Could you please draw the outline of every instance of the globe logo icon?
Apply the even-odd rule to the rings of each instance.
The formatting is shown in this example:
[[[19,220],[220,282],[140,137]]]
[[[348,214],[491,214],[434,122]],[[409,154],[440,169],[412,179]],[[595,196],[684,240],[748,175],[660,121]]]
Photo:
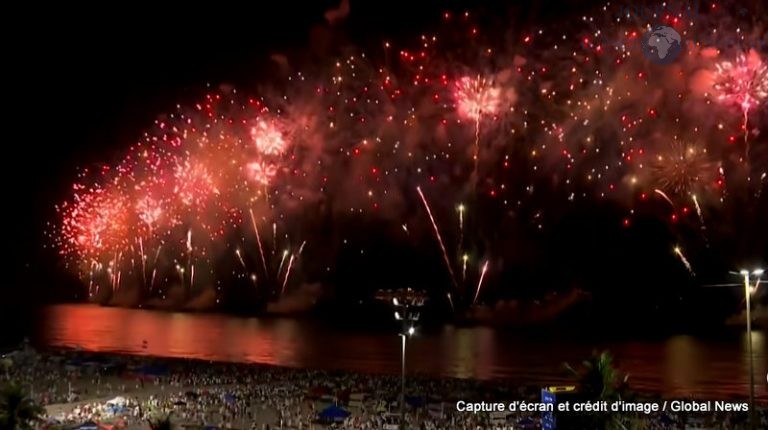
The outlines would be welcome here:
[[[651,61],[657,64],[670,64],[676,60],[682,52],[682,39],[679,33],[671,27],[660,25],[654,27],[643,36],[641,42],[642,50],[645,56]]]

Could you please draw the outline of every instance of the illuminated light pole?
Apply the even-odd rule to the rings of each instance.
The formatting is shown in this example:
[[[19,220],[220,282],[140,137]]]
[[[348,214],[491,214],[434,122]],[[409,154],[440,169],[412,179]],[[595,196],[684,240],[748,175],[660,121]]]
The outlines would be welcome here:
[[[394,308],[394,314],[395,320],[401,322],[401,328],[398,335],[401,339],[401,390],[399,404],[399,409],[401,420],[399,430],[405,430],[405,414],[406,348],[407,338],[412,337],[416,331],[415,326],[420,317],[419,308],[423,306],[427,296],[423,292],[415,291],[409,288],[395,291],[381,291],[377,293],[376,298],[383,301],[391,302]]]
[[[750,393],[749,397],[750,405],[749,421],[751,430],[756,428],[755,416],[754,363],[752,339],[751,320],[751,296],[757,289],[760,282],[760,277],[764,274],[764,269],[756,269],[751,272],[743,268],[738,274],[744,278],[744,289],[746,305],[747,341],[748,358],[749,358]],[[754,287],[750,286],[750,276],[754,276],[756,279]]]

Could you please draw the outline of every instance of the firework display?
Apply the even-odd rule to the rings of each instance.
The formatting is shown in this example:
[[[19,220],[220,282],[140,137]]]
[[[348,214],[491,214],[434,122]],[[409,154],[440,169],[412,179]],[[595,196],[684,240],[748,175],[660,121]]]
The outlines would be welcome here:
[[[714,89],[718,92],[718,99],[721,103],[738,106],[746,117],[752,109],[763,103],[768,95],[768,68],[756,52],[752,51],[747,54],[740,54],[735,61],[723,61],[716,65]]]
[[[444,14],[448,34],[423,35],[416,44],[399,49],[386,42],[383,60],[358,51],[315,71],[290,74],[280,87],[247,94],[229,89],[212,90],[197,103],[183,104],[157,120],[115,165],[83,170],[68,199],[56,207],[61,218],[50,227],[50,236],[64,259],[79,274],[92,297],[129,286],[149,296],[164,298],[174,286],[190,293],[205,289],[222,290],[230,278],[243,279],[272,299],[294,289],[304,261],[323,251],[314,246],[311,233],[294,227],[292,220],[318,207],[330,218],[361,216],[386,220],[412,237],[417,230],[430,237],[448,273],[444,293],[452,307],[457,298],[469,306],[480,302],[508,254],[506,243],[515,239],[505,224],[521,223],[543,231],[576,201],[611,201],[627,214],[616,222],[630,228],[637,212],[649,213],[707,236],[708,247],[715,232],[704,227],[706,215],[726,213],[747,198],[761,198],[767,164],[763,111],[768,93],[764,27],[734,18],[724,5],[713,4],[693,21],[683,5],[651,20],[612,14],[610,5],[574,23],[484,33],[471,13]],[[636,41],[659,22],[673,28],[684,38],[683,54],[674,65],[656,65],[645,58]],[[695,267],[675,244],[674,254],[692,275]],[[724,37],[737,38],[740,44],[721,50],[718,44]]]

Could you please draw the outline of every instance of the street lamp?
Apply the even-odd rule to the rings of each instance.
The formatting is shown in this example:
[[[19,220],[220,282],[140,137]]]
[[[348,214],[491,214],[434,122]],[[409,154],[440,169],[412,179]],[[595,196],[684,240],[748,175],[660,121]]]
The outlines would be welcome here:
[[[743,268],[738,274],[744,277],[744,290],[746,305],[747,341],[747,345],[749,361],[750,391],[750,424],[751,428],[755,428],[755,410],[754,372],[754,362],[752,341],[751,318],[751,296],[757,289],[760,282],[760,277],[764,274],[764,269],[756,269],[751,272]],[[750,284],[750,278],[752,276],[756,277],[754,288]]]
[[[399,335],[401,338],[401,390],[399,404],[401,423],[399,430],[404,430],[405,428],[405,391],[406,351],[406,339],[411,336],[414,332],[414,328],[410,327],[408,330],[401,333]]]
[[[399,405],[401,420],[400,430],[405,430],[405,382],[406,360],[406,340],[415,334],[416,330],[415,326],[420,317],[419,308],[424,305],[426,298],[424,293],[407,288],[394,291],[380,291],[376,294],[376,298],[387,302],[391,302],[395,309],[394,314],[395,320],[401,322],[401,328],[398,335],[401,339],[401,389]]]

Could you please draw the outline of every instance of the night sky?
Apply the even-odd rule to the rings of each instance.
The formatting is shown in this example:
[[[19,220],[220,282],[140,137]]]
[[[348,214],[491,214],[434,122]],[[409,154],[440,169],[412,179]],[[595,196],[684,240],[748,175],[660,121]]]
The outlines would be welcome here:
[[[5,205],[7,236],[4,248],[13,276],[3,281],[0,312],[11,315],[42,303],[73,299],[82,288],[80,281],[66,271],[54,251],[45,248],[44,224],[55,219],[54,204],[65,199],[80,167],[115,161],[157,115],[179,103],[196,99],[207,85],[231,84],[246,90],[272,78],[274,65],[268,57],[279,52],[308,65],[336,53],[341,45],[374,46],[384,39],[408,41],[439,24],[443,10],[463,11],[465,4],[487,16],[509,17],[510,24],[538,20],[544,23],[591,9],[579,1],[543,1],[533,5],[493,2],[353,1],[348,19],[332,28],[325,20],[323,12],[336,6],[334,1],[301,2],[289,0],[277,2],[206,6],[189,3],[175,7],[123,4],[30,8],[6,19],[18,24],[19,30],[5,40],[10,47],[4,62],[12,77],[5,78],[6,110],[12,116],[7,122],[5,183],[8,189]],[[580,203],[542,234],[529,234],[518,246],[520,256],[495,283],[506,286],[492,288],[491,297],[540,298],[548,291],[565,291],[577,287],[592,292],[595,301],[606,314],[627,312],[623,303],[633,302],[633,315],[687,316],[713,312],[724,299],[733,306],[719,312],[726,313],[738,308],[738,292],[730,289],[703,289],[702,284],[722,283],[740,261],[768,261],[768,222],[750,224],[756,230],[746,233],[733,229],[733,249],[710,249],[696,256],[699,277],[691,278],[668,249],[677,241],[667,222],[652,216],[639,216],[629,230],[620,224],[624,211],[609,202]],[[436,279],[446,282],[444,267],[435,249],[414,248],[390,238],[392,225],[356,225],[351,221],[352,236],[373,249],[377,257],[363,261],[342,253],[340,263],[350,268],[332,278],[340,304],[369,297],[372,290],[408,282],[432,290]],[[766,192],[754,207],[768,219]],[[374,273],[373,279],[360,286],[361,275]],[[391,270],[391,261],[404,260],[397,271]]]

